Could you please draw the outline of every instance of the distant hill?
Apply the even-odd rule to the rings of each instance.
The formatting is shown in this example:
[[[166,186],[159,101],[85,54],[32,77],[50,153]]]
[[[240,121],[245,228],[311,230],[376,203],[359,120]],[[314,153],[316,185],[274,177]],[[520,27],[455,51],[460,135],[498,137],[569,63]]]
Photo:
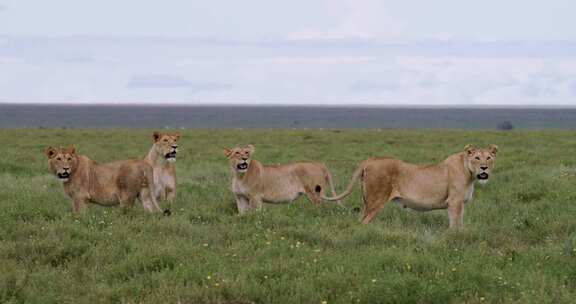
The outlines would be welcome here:
[[[296,106],[167,106],[133,105],[127,106],[105,105],[28,105],[0,104],[0,128],[34,128],[38,127],[57,128],[108,128],[112,127],[133,128],[281,128],[444,128],[467,129],[496,129],[504,122],[511,124],[516,129],[545,129],[549,128],[566,129],[576,129],[576,108],[430,108],[352,107]]]

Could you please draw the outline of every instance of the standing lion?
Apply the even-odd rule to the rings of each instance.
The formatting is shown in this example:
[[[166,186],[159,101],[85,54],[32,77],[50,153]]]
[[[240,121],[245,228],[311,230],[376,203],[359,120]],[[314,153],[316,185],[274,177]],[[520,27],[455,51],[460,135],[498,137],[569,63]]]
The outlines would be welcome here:
[[[178,148],[178,141],[180,138],[180,133],[169,133],[153,132],[153,145],[144,159],[153,169],[154,177],[154,195],[157,201],[162,201],[166,200],[170,206],[171,206],[176,196],[176,172],[175,165]],[[167,216],[171,213],[169,208],[164,211]]]
[[[126,160],[100,164],[83,155],[77,154],[75,146],[71,145],[67,148],[57,148],[49,147],[45,150],[50,170],[62,183],[66,194],[73,200],[73,213],[78,214],[84,211],[88,203],[93,203],[105,206],[119,205],[124,209],[132,206],[136,197],[140,200],[146,210],[152,212],[160,210],[153,193],[154,188],[152,167],[142,160]]]
[[[269,166],[262,165],[259,161],[252,159],[255,148],[251,145],[243,147],[237,147],[230,149],[225,148],[224,153],[228,159],[232,176],[232,191],[235,196],[238,210],[241,215],[250,209],[260,209],[263,202],[272,203],[293,202],[303,193],[311,202],[318,203],[322,202],[319,194],[314,192],[317,186],[325,189],[328,184],[335,196],[335,192],[330,172],[324,165],[318,162],[298,162],[289,164]],[[320,196],[325,192],[320,191]]]
[[[439,164],[431,165],[416,165],[392,158],[371,158],[362,162],[354,173],[351,181],[345,192],[333,198],[322,196],[323,199],[331,201],[341,199],[350,194],[356,181],[360,178],[362,182],[364,209],[362,222],[366,224],[372,221],[388,201],[395,201],[400,207],[420,211],[426,211],[438,209],[448,209],[449,227],[458,229],[463,227],[464,204],[472,199],[475,182],[486,183],[491,175],[498,149],[496,145],[491,145],[487,148],[477,148],[468,144],[463,151],[450,156]]]

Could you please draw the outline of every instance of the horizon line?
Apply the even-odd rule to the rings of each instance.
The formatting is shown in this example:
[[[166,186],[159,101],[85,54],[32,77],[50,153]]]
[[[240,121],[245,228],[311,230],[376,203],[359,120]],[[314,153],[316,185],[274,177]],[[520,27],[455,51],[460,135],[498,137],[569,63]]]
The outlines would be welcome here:
[[[170,102],[164,103],[160,102],[140,103],[116,103],[112,102],[94,103],[90,103],[42,102],[26,102],[20,103],[0,101],[0,106],[126,106],[149,107],[159,107],[163,106],[170,107],[306,107],[329,108],[465,108],[488,109],[492,108],[509,109],[576,109],[576,105],[555,104],[547,105],[517,104],[475,104],[471,105],[461,104],[436,104],[432,105],[424,104],[347,104],[330,103],[326,104],[304,103],[279,103],[275,104],[263,103],[178,103]]]

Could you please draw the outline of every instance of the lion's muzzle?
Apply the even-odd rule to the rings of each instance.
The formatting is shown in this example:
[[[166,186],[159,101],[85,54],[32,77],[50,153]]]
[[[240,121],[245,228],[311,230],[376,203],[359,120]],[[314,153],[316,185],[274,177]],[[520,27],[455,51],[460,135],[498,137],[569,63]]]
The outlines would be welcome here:
[[[56,175],[60,181],[65,182],[69,181],[71,170],[70,168],[63,168],[62,170],[56,173]]]
[[[243,162],[238,164],[237,165],[236,167],[238,171],[243,172],[247,170],[248,168],[248,164],[247,162]]]
[[[170,152],[166,154],[165,155],[165,159],[169,161],[175,161],[176,159],[177,150],[175,149]]]
[[[61,179],[68,179],[70,177],[70,173],[67,171],[65,172],[57,173],[57,177]]]
[[[482,180],[487,180],[489,178],[489,174],[485,172],[484,172],[477,174],[477,179]]]

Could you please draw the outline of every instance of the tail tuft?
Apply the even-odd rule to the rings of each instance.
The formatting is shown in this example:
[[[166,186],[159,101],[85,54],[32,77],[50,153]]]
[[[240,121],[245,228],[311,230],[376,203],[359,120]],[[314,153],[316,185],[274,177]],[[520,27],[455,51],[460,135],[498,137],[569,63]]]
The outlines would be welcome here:
[[[315,188],[315,190],[318,194],[319,193],[322,191],[322,187],[319,185],[318,184]]]
[[[172,214],[170,209],[165,209],[163,213],[165,217],[166,216],[170,216]]]
[[[360,213],[361,209],[360,207],[356,207],[351,210],[355,213]]]

